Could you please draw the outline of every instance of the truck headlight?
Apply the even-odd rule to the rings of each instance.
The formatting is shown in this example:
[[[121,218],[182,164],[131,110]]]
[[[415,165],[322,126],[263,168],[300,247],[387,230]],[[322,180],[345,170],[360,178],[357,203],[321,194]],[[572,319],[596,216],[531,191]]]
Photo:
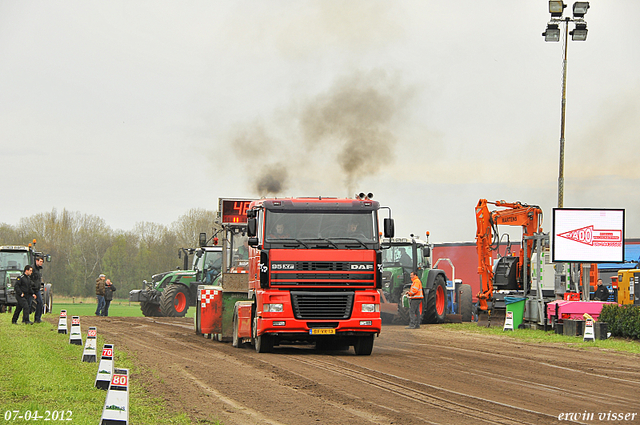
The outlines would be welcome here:
[[[263,311],[266,312],[282,312],[283,310],[283,304],[264,304],[263,307]]]
[[[371,313],[379,312],[379,304],[362,304],[362,308],[361,310],[362,312]]]

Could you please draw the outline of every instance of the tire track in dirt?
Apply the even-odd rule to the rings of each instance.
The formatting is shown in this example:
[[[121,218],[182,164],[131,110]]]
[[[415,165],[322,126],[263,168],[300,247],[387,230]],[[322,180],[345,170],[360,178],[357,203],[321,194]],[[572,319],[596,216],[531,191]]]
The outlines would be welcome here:
[[[482,337],[437,326],[427,326],[409,333],[400,327],[386,327],[376,341],[372,356],[355,356],[353,352],[317,351],[308,347],[277,346],[272,354],[258,354],[252,349],[240,349],[197,336],[188,318],[83,318],[83,324],[95,325],[108,342],[132,354],[140,367],[139,380],[145,381],[176,410],[186,412],[194,422],[206,423],[216,417],[226,425],[337,424],[361,425],[411,424],[524,423],[558,423],[558,413],[567,412],[638,411],[637,390],[640,385],[640,373],[636,372],[640,356],[582,349],[554,344],[527,343],[497,336]],[[610,369],[595,369],[593,365],[608,362]]]

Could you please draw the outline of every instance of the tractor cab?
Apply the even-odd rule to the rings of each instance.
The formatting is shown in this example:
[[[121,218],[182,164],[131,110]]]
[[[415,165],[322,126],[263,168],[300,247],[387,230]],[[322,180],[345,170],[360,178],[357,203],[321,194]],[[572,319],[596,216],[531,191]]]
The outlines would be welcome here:
[[[222,271],[222,249],[219,247],[202,247],[195,250],[192,269],[196,271],[196,280],[202,282],[207,285],[213,285],[214,283],[219,277]]]
[[[395,238],[383,240],[383,246],[388,249],[383,250],[383,290],[388,299],[398,302],[401,296],[404,287],[411,284],[410,275],[410,271],[416,271],[425,270],[431,268],[431,251],[430,246],[427,242],[413,238]]]

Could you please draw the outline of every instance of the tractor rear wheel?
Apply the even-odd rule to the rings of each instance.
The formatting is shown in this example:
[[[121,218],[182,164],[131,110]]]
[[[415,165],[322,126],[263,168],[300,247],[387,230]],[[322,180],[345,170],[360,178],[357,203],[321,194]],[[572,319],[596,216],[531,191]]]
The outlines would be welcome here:
[[[471,285],[467,284],[461,284],[458,290],[458,309],[461,316],[463,322],[471,322],[472,318],[472,310],[473,306],[472,299],[472,292]]]
[[[141,310],[144,316],[147,317],[157,317],[162,316],[159,305],[145,302],[141,302],[140,304]]]
[[[188,290],[184,285],[176,284],[171,284],[162,293],[160,301],[160,310],[163,316],[168,317],[184,317],[186,314],[189,307],[189,294]]]
[[[423,318],[422,322],[428,324],[441,323],[445,320],[446,312],[446,285],[443,277],[441,274],[435,277],[434,287],[430,290],[425,305],[424,304]]]

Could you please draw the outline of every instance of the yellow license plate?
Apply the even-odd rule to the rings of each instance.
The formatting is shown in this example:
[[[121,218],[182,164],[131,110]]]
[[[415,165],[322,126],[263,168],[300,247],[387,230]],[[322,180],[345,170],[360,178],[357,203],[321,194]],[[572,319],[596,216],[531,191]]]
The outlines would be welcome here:
[[[335,334],[335,329],[319,328],[314,328],[309,331],[311,335],[331,335]]]

